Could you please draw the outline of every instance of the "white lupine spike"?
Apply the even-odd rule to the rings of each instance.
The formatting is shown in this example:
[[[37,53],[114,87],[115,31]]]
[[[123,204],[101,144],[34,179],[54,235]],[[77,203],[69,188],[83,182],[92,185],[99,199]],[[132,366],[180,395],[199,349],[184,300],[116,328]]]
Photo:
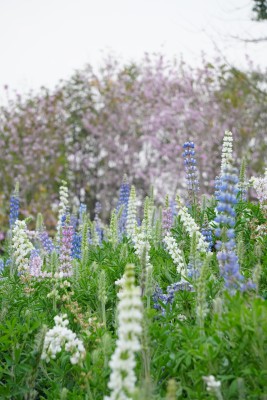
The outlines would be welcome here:
[[[145,260],[146,266],[146,270],[150,269],[152,268],[152,264],[150,262],[150,250],[151,246],[149,242],[145,233],[146,232],[141,231],[137,233],[133,236],[133,237],[135,252],[141,261],[142,256],[143,258],[144,251],[146,251],[145,255],[146,259]]]
[[[118,338],[116,342],[116,348],[110,360],[111,373],[108,386],[111,391],[110,396],[105,396],[103,400],[131,400],[135,389],[136,377],[134,370],[136,365],[135,356],[135,352],[141,350],[140,337],[142,330],[142,310],[141,291],[140,287],[135,286],[134,267],[132,264],[127,264],[124,278],[121,282],[121,290],[118,294],[119,301],[118,306]]]
[[[27,235],[27,227],[25,221],[21,221],[17,220],[13,229],[12,242],[13,253],[15,264],[17,268],[18,272],[25,273],[29,272],[29,257],[34,247],[30,241]]]
[[[62,185],[60,186],[59,193],[60,202],[59,203],[58,223],[57,226],[57,232],[58,236],[60,234],[60,230],[62,226],[62,218],[65,214],[66,215],[69,202],[68,199],[69,196],[68,191],[67,183],[64,181],[62,181]]]
[[[267,169],[265,169],[265,172],[263,177],[252,177],[250,180],[250,184],[251,182],[252,186],[256,192],[257,197],[261,205],[265,202],[267,201]]]
[[[186,271],[186,268],[184,263],[184,259],[182,253],[182,251],[180,250],[176,241],[171,235],[170,233],[166,233],[168,234],[164,237],[163,242],[165,243],[167,250],[171,256],[173,261],[177,268],[177,272],[183,275],[185,275]]]
[[[135,233],[135,232],[137,225],[137,219],[136,221],[137,215],[136,195],[135,187],[133,185],[131,188],[130,195],[128,203],[127,216],[126,228],[127,236],[131,238],[132,238]]]
[[[225,131],[225,134],[223,139],[222,152],[221,171],[221,175],[223,175],[223,172],[224,168],[232,158],[233,154],[232,146],[233,142],[233,139],[232,132],[228,131]]]
[[[200,231],[199,227],[189,213],[185,205],[183,205],[181,200],[179,196],[177,196],[178,212],[178,214],[177,214],[180,218],[182,222],[184,227],[188,233],[191,239],[192,236],[195,231],[196,233],[198,245],[197,243],[197,249],[202,253],[203,253],[207,252],[209,244],[206,242],[205,238]]]
[[[67,315],[65,314],[62,316],[54,316],[55,326],[47,332],[45,336],[43,349],[41,358],[47,362],[48,362],[52,359],[55,359],[58,353],[60,353],[64,349],[71,354],[70,358],[71,364],[78,364],[85,356],[85,349],[82,341],[78,338],[74,332],[67,328],[69,321],[66,319]]]

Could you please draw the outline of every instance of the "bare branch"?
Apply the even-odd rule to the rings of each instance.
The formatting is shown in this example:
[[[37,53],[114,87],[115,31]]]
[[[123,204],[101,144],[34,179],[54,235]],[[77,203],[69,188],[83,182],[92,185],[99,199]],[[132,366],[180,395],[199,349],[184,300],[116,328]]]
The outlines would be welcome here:
[[[258,43],[262,42],[267,41],[267,36],[265,37],[257,38],[249,39],[245,39],[235,36],[229,36],[232,37],[234,39],[247,43]]]

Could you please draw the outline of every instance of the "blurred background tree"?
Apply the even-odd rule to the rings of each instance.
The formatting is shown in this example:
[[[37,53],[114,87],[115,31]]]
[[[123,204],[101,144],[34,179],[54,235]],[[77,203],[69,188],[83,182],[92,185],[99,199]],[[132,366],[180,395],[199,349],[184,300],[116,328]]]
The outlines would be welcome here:
[[[253,0],[254,5],[253,6],[252,10],[254,14],[254,18],[256,21],[260,21],[267,20],[267,0]]]

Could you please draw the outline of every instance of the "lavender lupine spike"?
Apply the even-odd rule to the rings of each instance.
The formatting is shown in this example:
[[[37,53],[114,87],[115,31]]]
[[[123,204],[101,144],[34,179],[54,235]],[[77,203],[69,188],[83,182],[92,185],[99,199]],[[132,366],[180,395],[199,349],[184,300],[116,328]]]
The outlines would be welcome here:
[[[162,225],[164,237],[167,233],[169,233],[173,223],[173,215],[171,207],[169,205],[169,200],[167,195],[166,197],[165,206],[162,211]]]
[[[60,256],[59,258],[60,262],[59,271],[63,273],[63,276],[71,276],[72,274],[72,260],[71,256],[72,250],[72,246],[74,231],[73,227],[70,225],[66,225],[62,227],[62,236],[60,252]]]
[[[38,250],[37,249],[33,249],[31,253],[29,267],[29,271],[30,275],[36,277],[40,277],[41,275],[41,271],[43,262]]]
[[[183,146],[184,150],[183,155],[184,159],[184,163],[186,174],[186,179],[188,190],[189,196],[189,200],[190,204],[191,204],[195,203],[196,199],[196,195],[197,195],[199,191],[199,187],[198,172],[196,164],[197,164],[195,157],[195,144],[192,142],[185,142]]]
[[[16,183],[14,192],[13,193],[10,198],[10,212],[9,221],[10,227],[12,230],[15,224],[16,220],[18,220],[19,214],[20,203],[19,196],[19,183]]]
[[[120,190],[118,202],[116,209],[117,214],[122,206],[123,207],[119,222],[119,230],[120,236],[124,234],[126,229],[127,213],[128,205],[130,194],[130,185],[128,181],[127,175],[124,175],[123,181],[120,187]]]
[[[225,282],[225,286],[230,293],[233,293],[237,290],[244,290],[250,286],[250,283],[244,285],[244,278],[240,271],[239,261],[236,252],[235,230],[234,230],[236,213],[235,212],[234,207],[237,202],[238,185],[238,177],[236,173],[236,169],[228,162],[223,169],[223,174],[221,178],[220,194],[218,198],[217,211],[217,215],[214,221],[218,223],[218,227],[215,231],[215,236],[220,239],[216,244],[216,249],[218,250],[217,257],[219,264],[221,274]]]

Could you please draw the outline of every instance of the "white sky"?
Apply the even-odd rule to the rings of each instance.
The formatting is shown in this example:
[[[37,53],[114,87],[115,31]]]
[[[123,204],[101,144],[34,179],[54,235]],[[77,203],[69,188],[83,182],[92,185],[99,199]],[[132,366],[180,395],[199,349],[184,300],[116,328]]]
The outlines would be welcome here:
[[[65,79],[76,69],[82,68],[88,61],[97,67],[106,53],[113,53],[122,60],[137,59],[145,52],[161,51],[169,56],[182,54],[185,61],[194,64],[198,61],[202,50],[211,58],[215,52],[215,44],[231,63],[241,67],[245,65],[245,54],[249,55],[255,63],[267,67],[267,42],[260,44],[244,44],[233,39],[232,36],[249,37],[267,36],[267,22],[259,23],[251,21],[252,0],[0,0],[0,101],[3,101],[3,85],[7,84],[11,89],[23,92],[43,86],[53,87],[61,78]]]

